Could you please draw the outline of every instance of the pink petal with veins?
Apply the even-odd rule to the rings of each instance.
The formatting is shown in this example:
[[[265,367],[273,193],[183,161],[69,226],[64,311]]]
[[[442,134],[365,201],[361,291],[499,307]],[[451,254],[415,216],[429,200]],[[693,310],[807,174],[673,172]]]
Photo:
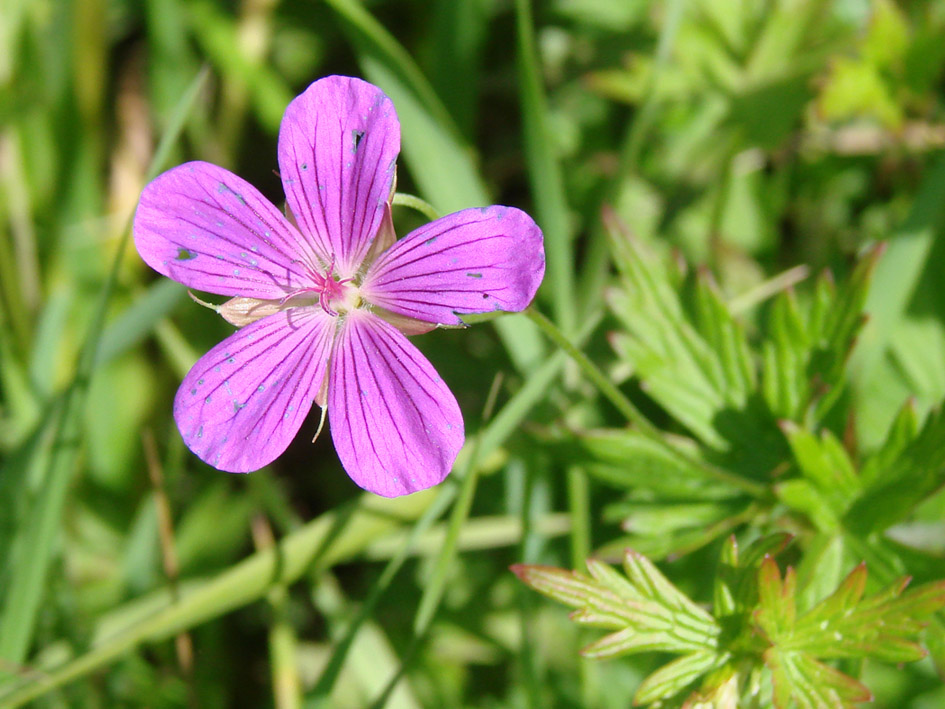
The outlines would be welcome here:
[[[354,276],[380,229],[395,173],[395,163],[400,147],[399,122],[391,100],[378,88],[354,77],[330,76],[317,81],[289,104],[281,123],[278,149],[280,170],[288,203],[302,231],[310,239],[324,266],[334,263],[335,273],[344,279]]]
[[[227,170],[205,162],[190,162],[165,172],[145,187],[134,218],[133,231],[136,248],[145,262],[160,273],[191,288],[221,295],[275,299],[308,282],[302,259],[313,261],[314,253],[280,211],[251,185]]]
[[[355,483],[367,490],[386,497],[404,495],[436,485],[447,476],[464,441],[463,419],[454,396],[424,356],[394,327],[365,310],[350,312],[337,337],[329,375],[328,414],[332,438],[342,464]]]
[[[200,358],[184,379],[175,397],[174,416],[186,445],[200,458],[214,467],[229,472],[251,472],[268,464],[285,451],[303,423],[324,381],[336,321],[317,307],[291,309],[271,315],[246,326],[221,342]]]
[[[545,264],[542,233],[532,219],[520,210],[502,205],[483,208],[468,209],[444,217],[421,227],[394,244],[371,265],[361,287],[362,296],[369,302],[392,312],[428,322],[447,325],[462,325],[459,314],[522,310],[531,302],[543,277]]]

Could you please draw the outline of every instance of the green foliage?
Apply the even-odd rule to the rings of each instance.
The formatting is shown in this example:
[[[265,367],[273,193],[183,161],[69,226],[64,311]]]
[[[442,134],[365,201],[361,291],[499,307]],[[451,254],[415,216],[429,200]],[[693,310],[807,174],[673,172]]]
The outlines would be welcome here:
[[[0,4],[0,706],[573,706],[616,709],[634,697],[695,707],[818,705],[875,695],[878,705],[920,709],[945,705],[945,614],[939,608],[945,555],[945,4],[941,0],[13,0]],[[122,242],[142,187],[159,169],[205,159],[238,172],[278,203],[277,130],[286,102],[310,82],[332,72],[376,82],[393,98],[403,128],[394,216],[398,234],[431,214],[496,202],[532,213],[546,233],[547,278],[532,312],[417,341],[458,396],[469,443],[440,490],[389,502],[363,498],[343,474],[325,434],[313,447],[304,434],[278,462],[250,476],[224,476],[186,452],[172,417],[173,391],[196,358],[231,330],[188,301],[183,288],[153,275]],[[576,601],[586,591],[600,604],[569,622],[506,571],[514,561],[548,591]],[[624,559],[626,576],[591,560],[590,575],[559,571],[590,559]]]
[[[920,426],[912,403],[906,402],[878,448],[860,453],[848,437],[855,410],[846,365],[863,320],[862,310],[882,248],[872,249],[838,286],[828,274],[819,278],[805,294],[790,288],[776,295],[752,328],[741,320],[705,271],[690,274],[679,259],[666,259],[612,218],[613,258],[622,276],[608,298],[620,327],[609,338],[618,356],[618,370],[630,375],[642,394],[659,407],[672,434],[656,439],[645,430],[594,430],[578,436],[580,447],[570,458],[610,486],[626,490],[623,501],[609,504],[604,519],[622,520],[625,533],[604,544],[600,553],[615,555],[628,546],[661,559],[688,553],[735,529],[769,529],[785,524],[810,543],[802,596],[810,602],[818,591],[832,595],[799,616],[796,573],[790,568],[783,582],[772,559],[761,561],[757,584],[734,572],[734,546],[715,586],[716,615],[730,644],[715,645],[714,654],[681,658],[643,683],[637,702],[664,699],[744,650],[753,653],[754,671],[767,667],[773,679],[772,697],[776,706],[851,706],[872,696],[864,684],[821,661],[871,657],[889,662],[915,661],[926,654],[916,643],[919,617],[927,621],[942,604],[943,582],[928,584],[900,597],[905,583],[893,581],[916,557],[879,539],[876,534],[912,518],[921,502],[945,484],[943,414],[934,410]],[[596,618],[606,605],[597,593],[603,581],[595,562],[588,562],[594,579],[540,567],[516,567],[517,572],[532,588],[582,610],[572,619]],[[612,608],[607,613],[615,633],[584,651],[594,654],[597,645],[632,653],[637,647],[616,642],[623,636],[646,638],[653,628]],[[826,569],[826,550],[845,567],[869,558],[887,589],[862,601],[867,572],[862,564],[844,581],[815,576]],[[733,476],[762,482],[770,493],[757,495],[719,483],[698,463],[701,459]],[[738,671],[734,666],[701,688],[701,696],[715,696]],[[665,684],[666,694],[648,694],[653,684],[663,687],[666,673],[680,682]],[[625,591],[619,601],[635,608],[640,599]],[[929,629],[930,646],[941,641],[937,622]],[[754,648],[753,635],[760,633],[769,643],[765,649]],[[673,448],[689,451],[689,465],[671,453]],[[680,653],[684,649],[663,644],[653,649]]]
[[[769,551],[784,547],[786,536],[774,535],[757,540],[740,558],[733,536],[724,546],[711,616],[667,580],[646,557],[628,549],[624,559],[625,578],[601,561],[587,560],[590,575],[539,565],[516,565],[511,568],[529,587],[561,603],[578,609],[569,616],[574,622],[615,631],[581,650],[583,655],[596,659],[651,651],[681,655],[646,677],[633,697],[635,705],[659,705],[689,690],[685,706],[697,701],[721,707],[725,698],[748,702],[763,667],[770,671],[770,693],[777,709],[785,709],[794,703],[803,707],[852,707],[873,697],[862,683],[822,661],[870,658],[890,663],[914,662],[927,654],[915,641],[933,613],[945,607],[945,580],[904,591],[909,579],[901,579],[879,593],[864,597],[867,574],[865,564],[858,565],[830,595],[806,610],[798,609],[797,574],[789,566],[783,579]],[[695,692],[690,688],[702,678],[701,686]]]

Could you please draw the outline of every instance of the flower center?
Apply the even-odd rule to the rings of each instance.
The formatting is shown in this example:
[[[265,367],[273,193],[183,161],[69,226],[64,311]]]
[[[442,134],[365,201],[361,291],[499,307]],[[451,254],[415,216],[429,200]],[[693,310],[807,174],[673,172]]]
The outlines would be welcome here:
[[[305,268],[314,285],[296,290],[284,297],[282,303],[306,294],[310,294],[316,297],[318,303],[326,313],[336,317],[360,306],[362,301],[359,288],[351,282],[353,278],[338,279],[333,275],[334,261],[329,266],[327,273],[323,275],[310,267]]]

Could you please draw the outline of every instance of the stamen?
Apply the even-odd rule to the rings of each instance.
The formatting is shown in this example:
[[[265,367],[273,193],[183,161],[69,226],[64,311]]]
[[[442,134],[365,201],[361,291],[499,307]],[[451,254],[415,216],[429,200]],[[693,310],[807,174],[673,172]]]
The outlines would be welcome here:
[[[338,317],[339,313],[331,307],[331,301],[336,298],[340,298],[344,293],[343,285],[353,280],[353,277],[336,281],[332,276],[335,263],[333,255],[327,270],[324,276],[306,262],[299,260],[295,261],[303,264],[306,274],[315,285],[299,288],[285,295],[279,302],[280,306],[294,298],[307,293],[318,294],[318,302],[321,308],[328,314],[334,317]]]
[[[320,294],[319,298],[319,302],[324,311],[330,315],[337,317],[338,313],[330,308],[327,301],[324,289]]]

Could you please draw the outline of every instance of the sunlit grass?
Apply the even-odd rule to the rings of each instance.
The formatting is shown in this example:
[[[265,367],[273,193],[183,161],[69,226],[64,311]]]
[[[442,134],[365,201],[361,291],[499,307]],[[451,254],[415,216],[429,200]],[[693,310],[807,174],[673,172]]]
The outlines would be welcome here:
[[[507,567],[522,562],[578,568],[590,552],[619,557],[625,544],[641,544],[670,580],[696,602],[711,605],[716,561],[728,533],[746,544],[766,532],[797,535],[782,565],[839,580],[863,559],[878,587],[903,574],[924,582],[942,578],[945,523],[941,450],[930,439],[907,479],[856,504],[888,507],[890,522],[867,513],[831,532],[797,464],[761,469],[763,461],[789,461],[796,430],[840,443],[857,475],[891,432],[906,440],[945,397],[945,298],[941,204],[945,204],[944,3],[718,0],[653,2],[436,0],[430,3],[289,0],[17,2],[0,14],[0,704],[183,706],[626,706],[655,661],[646,655],[590,665],[577,651],[591,641],[561,611],[521,585]],[[183,445],[172,417],[172,396],[190,365],[233,328],[187,299],[184,288],[157,278],[128,246],[130,222],[143,186],[160,171],[188,159],[206,160],[236,171],[281,205],[275,138],[286,103],[315,79],[333,73],[363,76],[393,98],[404,133],[397,187],[441,213],[498,202],[527,210],[544,229],[549,268],[532,313],[482,322],[463,333],[442,330],[416,341],[457,395],[467,423],[467,443],[450,478],[436,490],[390,501],[364,495],[345,475],[326,436],[311,444],[317,411],[283,458],[251,476],[231,476],[202,465]],[[799,362],[800,342],[833,280],[843,292],[869,248],[889,241],[863,294],[868,319],[847,362]],[[932,658],[892,673],[869,665],[860,678],[885,706],[935,706],[945,695],[933,668],[945,668],[945,627],[940,616],[925,634]],[[653,252],[654,263],[635,275],[642,321],[636,326],[616,231]],[[732,353],[735,334],[712,332],[714,301],[730,304],[745,353]],[[740,388],[682,385],[710,359]],[[741,419],[712,419],[706,412],[742,397]],[[393,212],[401,235],[426,218],[400,206]],[[666,322],[688,323],[705,343],[694,345],[688,329],[660,335]],[[798,373],[791,386],[762,379],[768,369]],[[860,304],[843,302],[842,314],[858,318]],[[775,438],[750,441],[755,429]]]

